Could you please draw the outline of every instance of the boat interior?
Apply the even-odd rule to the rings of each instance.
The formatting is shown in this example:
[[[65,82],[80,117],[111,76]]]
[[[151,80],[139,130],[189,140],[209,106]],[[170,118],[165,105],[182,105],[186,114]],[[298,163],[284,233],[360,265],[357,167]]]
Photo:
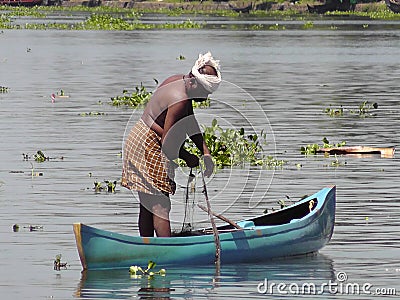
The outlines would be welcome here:
[[[218,232],[222,233],[225,232],[231,232],[240,230],[244,230],[253,229],[257,226],[274,226],[286,224],[293,222],[293,221],[301,219],[309,214],[314,210],[318,203],[317,197],[307,201],[301,202],[291,206],[285,207],[279,210],[249,219],[235,223],[241,227],[241,229],[236,228],[230,224],[219,226],[217,228]],[[202,235],[209,234],[213,234],[212,227],[198,230],[189,230],[178,232],[174,232],[173,237]]]

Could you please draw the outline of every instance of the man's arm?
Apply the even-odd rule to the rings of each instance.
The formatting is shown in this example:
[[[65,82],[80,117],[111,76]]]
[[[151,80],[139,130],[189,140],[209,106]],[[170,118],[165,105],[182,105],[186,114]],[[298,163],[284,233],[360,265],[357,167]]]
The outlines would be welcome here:
[[[186,138],[186,131],[183,124],[182,120],[184,120],[188,113],[188,100],[184,100],[182,101],[178,101],[169,106],[167,112],[164,124],[161,140],[163,151],[171,161],[172,160],[180,157],[181,148]]]
[[[188,134],[190,135],[190,139],[195,143],[196,147],[200,150],[203,155],[203,159],[205,164],[206,169],[204,172],[205,176],[209,177],[213,173],[214,167],[214,163],[209,149],[206,144],[202,133],[193,112],[193,107],[194,106],[190,105],[189,112],[191,124],[191,130],[192,128],[194,134]]]
[[[189,127],[190,128],[190,132],[188,132],[188,134],[190,138],[201,152],[203,155],[207,155],[211,154],[204,140],[203,135],[196,119],[194,115],[193,108],[192,104],[191,106],[190,104],[189,111],[189,115],[190,123],[191,123]]]

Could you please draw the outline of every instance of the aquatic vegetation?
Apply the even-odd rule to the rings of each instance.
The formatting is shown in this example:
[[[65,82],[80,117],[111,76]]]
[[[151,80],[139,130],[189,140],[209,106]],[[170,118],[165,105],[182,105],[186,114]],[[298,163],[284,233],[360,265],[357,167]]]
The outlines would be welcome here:
[[[310,29],[314,28],[314,22],[310,21],[308,21],[304,23],[303,28],[304,29]]]
[[[287,28],[283,25],[279,25],[278,23],[275,24],[268,27],[269,30],[284,30]]]
[[[193,100],[192,103],[193,108],[206,108],[210,107],[211,103],[211,99],[209,98],[208,98],[205,100],[200,102],[196,101]]]
[[[347,164],[346,162],[342,163],[341,160],[340,162],[336,154],[334,155],[334,159],[330,164],[331,167],[339,167]]]
[[[254,133],[246,135],[244,129],[242,128],[238,130],[229,128],[225,129],[219,126],[216,119],[214,119],[210,127],[202,125],[204,133],[203,136],[212,156],[216,166],[220,168],[228,166],[241,166],[247,163],[256,166],[275,167],[282,166],[285,162],[282,160],[278,160],[269,155],[264,155],[262,144],[266,139],[266,134],[261,132],[260,136]],[[187,151],[196,155],[201,156],[200,152],[191,140],[187,139],[184,146]],[[179,160],[179,165],[184,165],[183,160]]]
[[[116,106],[126,106],[135,108],[138,107],[144,106],[149,101],[152,94],[152,92],[148,92],[141,82],[140,86],[136,86],[134,91],[131,93],[127,90],[123,90],[122,95],[120,96],[112,97],[111,100],[111,105]]]
[[[32,156],[26,153],[22,153],[23,159],[24,161],[28,161],[33,158],[36,162],[43,162],[47,160],[47,161],[51,159],[58,159],[63,160],[64,158],[65,157],[61,156],[57,158],[52,158],[45,155],[43,151],[39,150]]]
[[[187,58],[185,56],[181,55],[180,54],[177,58],[177,60],[184,60]]]
[[[54,261],[54,270],[60,271],[61,269],[62,268],[67,269],[67,263],[62,263],[61,260],[62,255],[61,254],[57,254],[59,255],[56,255],[56,257]]]
[[[43,225],[27,225],[29,226],[24,226],[21,228],[27,229],[31,232],[36,231],[42,231],[43,229]],[[13,224],[12,228],[13,232],[19,232],[19,231],[21,227],[19,224]]]
[[[50,157],[46,157],[44,153],[40,150],[39,149],[35,155],[34,153],[34,160],[37,162],[43,162],[50,159],[48,158]]]
[[[4,86],[0,86],[0,93],[8,93],[9,89],[9,88]]]
[[[134,26],[134,24],[127,21],[121,18],[117,18],[112,16],[108,14],[92,14],[89,18],[79,25],[82,26],[82,29],[87,30],[132,30]]]
[[[66,96],[65,92],[63,91],[65,90],[60,89],[62,90],[58,91],[56,95],[59,96]]]
[[[322,148],[332,148],[341,147],[345,145],[347,143],[344,141],[340,142],[336,144],[330,144],[330,143],[326,137],[325,137],[322,139],[323,145],[321,146],[317,144],[309,144],[306,146],[304,147],[303,145],[300,149],[300,152],[303,154],[308,155],[312,155],[317,153],[317,149],[318,150]]]
[[[265,29],[265,26],[262,24],[254,24],[250,26],[249,29],[252,30],[261,30]]]
[[[96,193],[101,193],[99,192],[105,191],[109,193],[115,193],[115,189],[117,184],[117,181],[104,180],[103,182],[99,182],[95,181],[93,190],[94,189]],[[102,184],[104,183],[105,185]]]
[[[349,109],[349,113],[352,115],[355,115],[362,118],[375,116],[375,114],[371,112],[373,109],[377,109],[378,107],[378,103],[374,102],[375,103],[371,103],[368,101],[363,101],[358,107],[357,109]],[[333,117],[341,117],[345,115],[345,110],[342,105],[338,108],[334,108],[333,109],[331,105],[329,107],[324,109],[324,111],[328,116]]]
[[[102,112],[86,112],[88,113],[83,112],[85,113],[80,113],[80,116],[95,116],[106,115],[106,113]]]
[[[376,6],[376,8],[366,11],[343,12],[338,11],[328,12],[327,12],[323,15],[330,16],[351,16],[368,19],[392,20],[400,20],[400,14],[397,14],[393,12],[388,9],[387,8],[385,4],[382,5],[384,6]]]
[[[12,226],[13,232],[18,232],[20,228],[21,227],[17,224],[15,224]]]
[[[8,11],[9,16],[13,17],[22,16],[27,16],[39,18],[44,18],[47,16],[44,12],[40,11],[39,12],[39,7],[33,8],[21,6],[16,6],[11,9],[3,9]]]
[[[134,30],[171,29],[197,29],[206,27],[206,22],[199,23],[188,19],[186,21],[170,23],[160,23],[156,22],[150,23],[141,23],[140,18],[145,14],[164,14],[170,16],[178,16],[182,15],[193,16],[201,15],[216,16],[221,16],[233,18],[244,18],[244,14],[236,12],[232,10],[215,10],[187,9],[179,7],[175,8],[137,9],[108,6],[89,7],[83,6],[62,7],[52,6],[44,6],[28,8],[22,7],[8,7],[2,6],[0,9],[5,12],[0,15],[0,28],[13,29],[27,29],[44,30],[48,29],[69,30]],[[328,12],[323,15],[316,16],[295,9],[275,10],[255,10],[245,15],[245,18],[255,18],[282,21],[298,20],[306,22],[302,25],[288,25],[290,28],[295,27],[298,29],[327,29],[313,23],[316,18],[349,17],[372,19],[379,19],[396,20],[400,19],[400,14],[396,14],[390,11],[383,5],[371,6],[371,9],[361,12]],[[87,20],[75,23],[63,23],[59,22],[53,23],[46,22],[41,24],[34,20],[21,25],[12,23],[13,18],[28,16],[39,19],[46,19],[49,12],[62,12],[65,16],[74,12],[87,12],[91,13]],[[286,26],[275,24],[270,26],[262,24],[242,25],[232,24],[228,25],[224,24],[218,25],[222,28],[228,28],[232,30],[245,28],[247,30],[285,30]],[[331,26],[330,29],[336,30],[337,26]],[[369,26],[362,26],[365,29]]]
[[[104,7],[91,9],[87,8],[79,8],[72,7],[69,9],[56,9],[55,6],[53,10],[43,6],[44,10],[53,11],[61,10],[72,11],[88,11],[93,13],[84,21],[76,23],[43,23],[41,24],[36,21],[32,23],[26,23],[23,25],[14,25],[10,22],[12,17],[29,15],[35,17],[44,19],[48,16],[44,13],[40,13],[34,8],[30,11],[26,10],[26,8],[20,11],[10,8],[10,11],[1,15],[0,22],[0,28],[11,29],[25,29],[44,30],[48,29],[69,30],[134,30],[157,29],[183,29],[202,28],[203,24],[195,22],[189,19],[185,21],[174,23],[154,24],[143,23],[139,21],[140,13],[131,9],[114,8],[114,9]]]
[[[189,19],[187,20],[182,22],[176,23],[167,23],[163,24],[155,25],[155,28],[160,29],[199,29],[204,27],[204,23],[198,23]]]
[[[334,117],[343,116],[344,112],[344,110],[342,106],[339,107],[341,108],[332,108],[330,104],[329,108],[325,108],[324,111],[324,112],[331,117]]]
[[[358,110],[350,110],[350,113],[356,115],[357,115],[362,118],[374,116],[373,112],[372,114],[371,111],[372,109],[376,109],[378,108],[378,104],[376,103],[369,103],[368,101],[364,101],[359,105]]]
[[[140,278],[144,276],[153,277],[154,275],[158,275],[165,276],[166,272],[166,270],[164,269],[160,269],[160,270],[156,272],[151,270],[155,268],[156,264],[155,262],[151,261],[149,261],[146,269],[144,269],[139,266],[131,266],[129,269],[129,271],[132,277],[136,279],[136,278]]]

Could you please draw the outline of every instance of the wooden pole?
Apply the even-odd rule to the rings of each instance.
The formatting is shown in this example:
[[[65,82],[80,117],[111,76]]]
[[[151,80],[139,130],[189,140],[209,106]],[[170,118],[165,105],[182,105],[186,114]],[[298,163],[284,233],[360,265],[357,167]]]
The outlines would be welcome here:
[[[238,225],[234,222],[222,215],[216,213],[212,211],[210,211],[212,215],[223,221],[224,221],[228,223],[237,229],[244,229]],[[206,212],[208,212],[208,209],[202,205],[198,204],[196,205],[201,209]]]

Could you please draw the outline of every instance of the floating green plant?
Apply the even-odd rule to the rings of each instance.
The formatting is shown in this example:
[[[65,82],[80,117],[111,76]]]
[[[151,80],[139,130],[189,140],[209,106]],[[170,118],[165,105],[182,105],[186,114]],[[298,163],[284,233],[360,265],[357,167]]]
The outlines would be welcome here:
[[[134,107],[134,108],[138,107],[143,106],[149,101],[152,94],[152,93],[147,91],[145,87],[141,84],[140,86],[136,86],[134,91],[131,93],[127,90],[123,90],[122,94],[124,95],[113,97],[111,99],[111,104],[114,106],[123,106]]]
[[[322,140],[323,143],[325,143],[321,146],[317,144],[309,144],[306,146],[304,147],[303,145],[300,149],[301,153],[307,155],[311,155],[316,154],[319,149],[324,148],[332,148],[341,147],[345,145],[346,143],[345,141],[335,144],[330,144],[327,138],[325,136]]]
[[[210,127],[202,125],[204,132],[203,136],[217,167],[222,168],[228,166],[240,166],[249,163],[255,166],[275,167],[282,166],[285,162],[282,160],[278,160],[269,155],[264,155],[262,144],[266,142],[266,134],[262,131],[259,136],[255,133],[246,135],[244,129],[242,128],[238,130],[234,129],[224,129],[218,125],[217,120],[214,119]],[[201,155],[200,151],[197,148],[192,141],[188,139],[185,143],[185,149],[194,154]],[[180,165],[184,165],[183,161],[179,160]]]
[[[50,157],[46,157],[44,153],[40,150],[39,149],[35,155],[34,153],[34,160],[37,162],[43,162],[50,159],[48,158]]]
[[[56,257],[54,261],[54,270],[60,271],[61,269],[62,268],[67,269],[67,263],[62,263],[61,260],[62,255],[61,254],[57,254],[59,255],[56,255]]]
[[[303,29],[310,29],[314,28],[314,22],[310,21],[308,21],[303,24]]]
[[[0,86],[0,93],[8,93],[9,89],[9,88],[4,86]]]
[[[375,102],[376,103],[371,103],[367,101],[363,101],[358,107],[357,109],[352,109],[348,110],[352,115],[356,115],[362,118],[375,116],[375,114],[371,112],[373,109],[377,109],[379,105]],[[345,115],[345,110],[342,105],[338,108],[334,108],[333,109],[331,105],[329,107],[324,109],[324,112],[331,117],[340,117]]]
[[[31,166],[31,176],[32,178],[35,177],[43,176],[43,173],[41,172],[35,172],[34,166],[32,162],[30,162]]]
[[[117,184],[117,181],[113,181],[105,180],[102,182],[96,181],[95,180],[93,189],[94,189],[96,193],[99,193],[103,191],[107,191],[109,193],[115,193],[115,189]]]
[[[151,261],[149,261],[146,269],[144,269],[139,266],[131,266],[129,269],[129,271],[132,277],[135,278],[140,278],[144,276],[152,277],[156,275],[166,276],[166,271],[165,269],[161,269],[158,271],[150,271],[155,268],[156,264],[155,262]]]
[[[29,225],[27,226],[23,226],[22,228],[27,229],[31,232],[36,231],[42,231],[43,229],[43,225]],[[12,228],[13,230],[13,232],[18,232],[20,230],[21,226],[18,224],[13,224]]]
[[[279,25],[278,23],[275,24],[268,27],[269,30],[284,30],[287,28],[283,25]]]
[[[81,24],[83,28],[83,29],[90,30],[128,30],[132,29],[134,25],[131,23],[121,18],[117,18],[112,16],[108,14],[92,14],[90,17]]]
[[[106,113],[102,112],[88,112],[86,113],[80,113],[80,116],[97,116],[106,115]]]
[[[115,11],[86,10],[93,12],[85,21],[74,23],[48,23],[50,22],[42,23],[38,23],[36,19],[33,23],[26,23],[23,25],[11,23],[11,18],[15,18],[12,11],[4,14],[0,15],[0,28],[11,29],[20,29],[43,30],[49,29],[70,30],[135,30],[158,29],[187,29],[200,28],[205,27],[203,23],[195,22],[189,19],[180,22],[172,23],[155,23],[151,24],[147,23],[143,23],[138,19],[141,15],[140,13],[125,9],[126,10],[114,10],[117,12],[125,12],[124,15],[113,13]],[[42,15],[36,17],[45,19],[47,15]],[[112,15],[106,12],[112,12]]]
[[[58,90],[56,95],[59,96],[63,97],[66,96],[66,95],[63,89],[62,88],[59,92]]]
[[[376,103],[370,103],[367,101],[363,101],[359,106],[357,110],[350,110],[351,115],[352,114],[357,115],[362,118],[374,116],[373,112],[372,114],[371,111],[372,109],[376,109],[378,108],[378,104]]]
[[[331,117],[336,117],[343,116],[344,112],[344,110],[342,106],[339,107],[341,108],[332,108],[330,104],[329,108],[325,108],[324,111],[325,113]]]
[[[250,30],[261,30],[265,29],[265,26],[262,24],[254,24],[250,26],[249,29]],[[280,29],[278,28],[272,28],[275,29]]]
[[[205,99],[207,100],[202,101],[198,102],[200,101],[195,101],[193,100],[192,102],[193,108],[206,108],[210,107],[211,103],[211,102],[210,98]]]
[[[45,155],[43,151],[39,150],[32,156],[26,153],[22,153],[23,159],[24,161],[28,161],[33,158],[35,161],[40,163],[41,162],[47,161],[51,159],[57,159],[62,160],[65,158],[62,156],[56,158],[52,158]]]
[[[339,160],[336,154],[334,155],[334,159],[335,160],[331,161],[330,166],[333,167],[337,168],[338,167],[342,166],[346,164],[346,162],[342,163],[344,162],[339,161]]]
[[[18,232],[20,228],[21,227],[17,224],[13,224],[12,228],[13,230],[13,232]]]

